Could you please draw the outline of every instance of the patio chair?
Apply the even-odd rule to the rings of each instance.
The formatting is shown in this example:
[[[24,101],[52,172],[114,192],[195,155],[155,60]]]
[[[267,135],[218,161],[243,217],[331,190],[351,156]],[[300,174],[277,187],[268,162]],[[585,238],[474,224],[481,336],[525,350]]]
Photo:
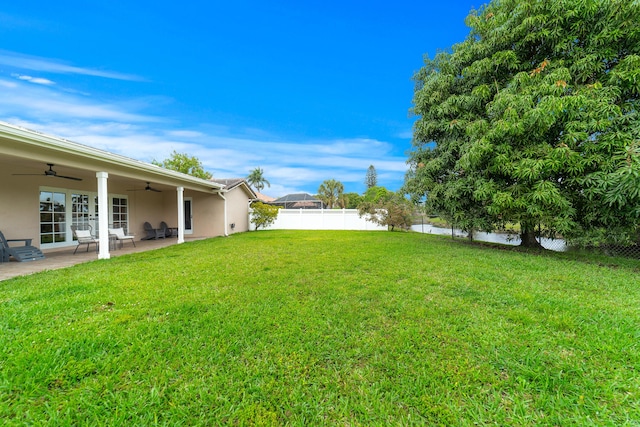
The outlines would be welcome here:
[[[178,229],[177,228],[169,227],[166,222],[162,221],[160,224],[160,229],[163,230],[165,237],[177,237],[178,233]]]
[[[2,254],[3,261],[9,261],[10,257],[12,257],[19,262],[40,260],[45,258],[44,254],[36,247],[31,245],[32,239],[6,239],[3,233],[0,231],[0,245],[3,249]],[[9,242],[24,242],[24,246],[9,246]]]
[[[81,230],[76,226],[71,226],[71,229],[78,243],[74,251],[75,255],[78,249],[82,245],[86,245],[88,253],[90,244],[95,244],[95,249],[97,253],[98,250],[99,239],[92,235],[90,227],[88,230]]]
[[[125,240],[130,240],[132,243],[134,247],[136,247],[134,239],[136,237],[133,235],[126,235],[123,228],[121,227],[119,228],[109,228],[108,231],[110,236],[114,236],[116,240],[120,242],[120,247],[122,248]]]
[[[146,233],[146,236],[141,240],[149,240],[153,239],[164,238],[166,237],[164,229],[154,229],[150,223],[145,221],[144,225],[144,229]]]

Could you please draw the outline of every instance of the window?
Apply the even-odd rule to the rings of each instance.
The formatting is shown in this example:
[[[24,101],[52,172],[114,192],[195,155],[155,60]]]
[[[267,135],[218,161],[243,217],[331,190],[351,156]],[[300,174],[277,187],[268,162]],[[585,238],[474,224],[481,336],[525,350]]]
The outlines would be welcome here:
[[[62,192],[48,191],[40,191],[40,244],[46,244],[67,242],[66,221],[67,216],[66,207],[66,194]]]
[[[72,204],[71,209],[72,213],[71,219],[72,225],[76,226],[80,229],[85,229],[89,225],[93,226],[90,222],[91,219],[89,202],[90,198],[88,194],[72,194],[71,197]]]
[[[118,228],[122,227],[126,232],[128,227],[128,201],[126,198],[114,197],[112,199],[112,223],[114,228]]]

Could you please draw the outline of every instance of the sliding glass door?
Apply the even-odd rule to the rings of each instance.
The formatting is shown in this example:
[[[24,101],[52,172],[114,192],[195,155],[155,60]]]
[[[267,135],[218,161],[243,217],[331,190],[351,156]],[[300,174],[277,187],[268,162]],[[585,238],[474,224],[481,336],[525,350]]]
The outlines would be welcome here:
[[[65,189],[40,187],[40,243],[42,248],[49,248],[70,245],[73,240],[71,226],[75,226],[80,229],[91,229],[92,233],[97,236],[99,223],[97,194],[92,192],[81,192]],[[112,195],[109,199],[109,226],[114,228],[123,227],[127,232],[129,217],[128,196]]]
[[[54,245],[66,242],[68,238],[66,230],[67,226],[67,214],[66,193],[61,191],[41,191],[39,207],[40,211],[40,245]]]

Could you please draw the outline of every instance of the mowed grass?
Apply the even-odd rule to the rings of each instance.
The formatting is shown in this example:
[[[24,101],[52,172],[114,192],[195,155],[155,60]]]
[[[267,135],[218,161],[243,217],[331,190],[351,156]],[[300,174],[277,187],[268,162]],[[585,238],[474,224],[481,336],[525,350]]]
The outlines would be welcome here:
[[[640,413],[640,273],[636,265],[604,266],[556,254],[531,254],[464,244],[442,237],[412,233],[367,232],[263,231],[190,243],[0,282],[0,424],[7,425],[381,425],[534,426],[639,425]]]

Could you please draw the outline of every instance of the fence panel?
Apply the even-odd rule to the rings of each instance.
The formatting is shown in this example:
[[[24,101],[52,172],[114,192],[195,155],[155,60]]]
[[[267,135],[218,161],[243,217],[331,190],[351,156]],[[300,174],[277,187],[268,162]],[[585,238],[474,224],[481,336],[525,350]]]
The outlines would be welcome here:
[[[276,221],[268,229],[315,230],[358,230],[385,231],[388,227],[378,225],[359,216],[357,209],[280,209]],[[252,223],[251,230],[255,229]]]

